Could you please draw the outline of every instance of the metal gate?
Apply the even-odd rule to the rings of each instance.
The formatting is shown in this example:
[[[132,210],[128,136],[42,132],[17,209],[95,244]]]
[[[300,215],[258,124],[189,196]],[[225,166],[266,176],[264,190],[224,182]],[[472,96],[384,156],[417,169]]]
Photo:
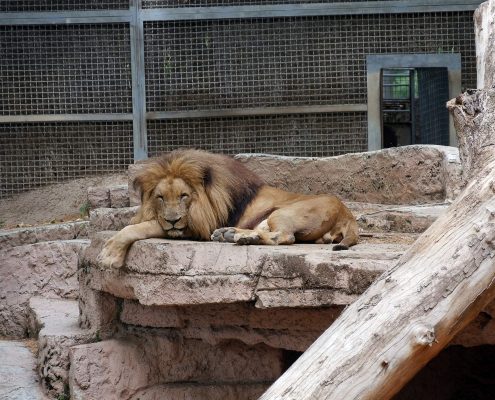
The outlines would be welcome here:
[[[455,51],[462,54],[464,85],[473,86],[476,81],[475,53],[472,12],[480,2],[455,0],[446,5],[441,0],[383,1],[349,1],[143,0],[20,0],[0,2],[0,197],[45,184],[92,174],[124,170],[131,161],[179,147],[197,147],[224,153],[257,152],[304,156],[328,156],[367,150],[366,55],[380,53],[431,53]]]

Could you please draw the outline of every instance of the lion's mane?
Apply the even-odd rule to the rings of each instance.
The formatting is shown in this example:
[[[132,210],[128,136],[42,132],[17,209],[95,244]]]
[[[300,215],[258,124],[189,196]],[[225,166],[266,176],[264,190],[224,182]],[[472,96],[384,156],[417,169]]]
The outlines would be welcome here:
[[[209,153],[199,150],[176,150],[149,161],[134,181],[134,187],[140,191],[142,203],[141,208],[134,223],[156,219],[157,215],[150,197],[153,190],[163,178],[180,178],[193,188],[196,195],[189,208],[189,227],[194,238],[208,240],[215,229],[226,226],[235,226],[247,206],[256,195],[263,184],[262,180],[238,161],[227,156]]]

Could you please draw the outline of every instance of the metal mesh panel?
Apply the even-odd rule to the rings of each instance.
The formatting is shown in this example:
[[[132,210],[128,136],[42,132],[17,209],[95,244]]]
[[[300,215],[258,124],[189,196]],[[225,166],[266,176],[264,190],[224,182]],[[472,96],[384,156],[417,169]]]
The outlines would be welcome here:
[[[131,75],[130,61],[129,28],[126,24],[83,24],[79,25],[17,26],[0,26],[0,99],[0,115],[85,113],[115,113],[132,112]]]
[[[143,0],[143,8],[165,8],[170,7],[174,8],[183,7],[202,7],[225,6],[257,5],[282,4],[300,4],[323,3],[328,3],[359,2],[368,2],[368,1],[356,0]],[[381,0],[368,0],[369,2],[378,1],[383,1]],[[392,0],[383,0],[386,1],[394,1]]]
[[[44,11],[55,11],[66,10],[70,11],[95,10],[102,10],[125,9],[129,8],[129,0],[42,0],[2,0],[0,3],[0,12],[21,12]]]
[[[133,150],[132,129],[132,122],[82,123],[0,124],[0,197],[4,197],[43,185],[100,173],[124,170],[132,161]]]
[[[464,86],[474,86],[476,82],[475,50],[472,12],[447,12],[437,13],[281,18],[162,22],[145,23],[145,43],[147,98],[147,110],[152,111],[171,111],[274,106],[337,104],[347,103],[356,104],[366,102],[366,55],[382,53],[423,53],[458,52],[462,54]]]
[[[417,68],[418,78],[418,89],[419,93],[418,102],[419,126],[420,138],[419,143],[428,144],[449,145],[449,115],[445,105],[449,98],[448,73],[446,68]]]
[[[212,118],[157,120],[148,122],[148,148],[151,156],[178,148],[193,147],[218,152],[234,154],[243,152],[254,153],[266,153],[293,156],[330,156],[353,152],[367,151],[366,127],[367,123],[366,113],[340,113],[338,114],[312,114]]]

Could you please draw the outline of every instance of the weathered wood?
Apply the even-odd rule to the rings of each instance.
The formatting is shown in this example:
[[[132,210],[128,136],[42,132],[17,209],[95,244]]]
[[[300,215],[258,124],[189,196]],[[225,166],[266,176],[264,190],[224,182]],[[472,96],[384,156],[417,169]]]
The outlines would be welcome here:
[[[448,103],[454,116],[464,168],[465,189],[445,214],[432,225],[399,260],[398,264],[382,276],[354,303],[327,330],[260,399],[264,400],[295,399],[337,399],[390,399],[431,359],[440,352],[459,331],[468,324],[495,295],[495,91],[476,91],[460,96]]]

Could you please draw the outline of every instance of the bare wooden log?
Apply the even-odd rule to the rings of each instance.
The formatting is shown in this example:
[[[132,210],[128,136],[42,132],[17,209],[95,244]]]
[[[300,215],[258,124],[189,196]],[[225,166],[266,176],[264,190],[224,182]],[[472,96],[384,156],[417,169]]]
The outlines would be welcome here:
[[[401,389],[427,362],[438,354],[460,330],[473,320],[483,307],[495,298],[495,90],[470,92],[450,101],[448,105],[455,121],[464,169],[466,187],[444,216],[440,217],[401,258],[396,266],[382,276],[353,304],[328,329],[260,399],[264,400],[297,399],[336,399],[389,399]]]

